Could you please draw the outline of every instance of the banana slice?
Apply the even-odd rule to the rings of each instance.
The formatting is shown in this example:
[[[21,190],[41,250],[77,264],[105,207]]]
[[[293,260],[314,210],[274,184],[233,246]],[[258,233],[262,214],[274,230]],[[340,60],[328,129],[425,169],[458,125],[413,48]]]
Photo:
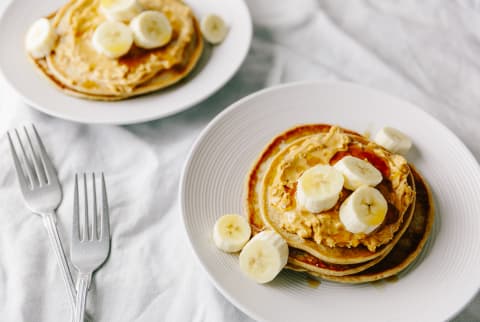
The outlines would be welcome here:
[[[367,161],[351,156],[347,156],[338,161],[334,166],[334,168],[341,172],[344,177],[344,187],[350,190],[354,190],[363,185],[374,186],[378,185],[382,180],[382,175],[380,171]]]
[[[385,218],[388,208],[387,202],[382,194],[375,188],[367,186],[362,186],[354,191],[341,205],[339,213],[340,220],[347,230],[353,233],[364,233],[369,234],[381,224]]]
[[[140,13],[143,9],[139,2],[136,0],[100,0],[100,9],[102,13],[106,16],[108,20],[117,21],[128,22]]]
[[[272,231],[263,231],[252,238],[245,246],[241,252],[239,258],[240,267],[243,272],[258,283],[266,283],[274,279],[287,263],[289,251],[286,241],[278,234]]]
[[[127,53],[131,47],[133,42],[133,36],[129,27],[120,22],[107,21],[99,25],[93,34],[92,43],[96,51],[111,58],[117,58]]]
[[[249,239],[251,235],[251,228],[245,217],[235,214],[228,214],[219,218],[214,225],[213,238],[215,245],[221,250],[227,252],[236,252],[242,249]]]
[[[172,27],[167,17],[163,13],[156,11],[144,11],[133,19],[130,23],[130,27],[133,33],[136,46],[147,49],[156,48],[164,45],[168,43],[172,36]]]
[[[226,36],[228,32],[228,28],[224,20],[219,16],[215,14],[209,14],[202,18],[201,25],[201,30],[203,35],[206,40],[212,44],[218,44],[223,41]]]
[[[338,200],[339,196],[344,184],[344,178],[341,172],[337,171],[334,167],[327,165],[317,165],[305,171],[298,180],[296,196],[297,204],[301,207],[311,212],[316,213],[332,208]]]
[[[51,24],[49,20],[45,18],[41,18],[34,22],[28,30],[26,35],[25,44],[27,50],[33,58],[42,58],[49,55],[54,46],[57,37],[54,29]]]
[[[394,128],[388,127],[384,127],[377,133],[374,141],[378,144],[384,147],[391,152],[405,155],[410,149],[412,145],[411,139],[406,135],[400,131]]]

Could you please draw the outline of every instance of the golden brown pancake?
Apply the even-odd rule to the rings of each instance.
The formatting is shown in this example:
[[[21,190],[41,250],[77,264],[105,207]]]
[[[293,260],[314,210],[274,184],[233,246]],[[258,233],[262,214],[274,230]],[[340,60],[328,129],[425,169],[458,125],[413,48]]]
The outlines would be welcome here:
[[[52,53],[43,59],[36,59],[30,58],[44,75],[65,93],[83,98],[99,100],[118,100],[158,90],[174,84],[189,74],[197,63],[203,50],[203,40],[198,23],[191,9],[184,2],[177,0],[139,0],[145,9],[161,11],[166,15],[172,25],[173,33],[172,38],[168,44],[162,47],[148,50],[133,46],[127,54],[117,59],[112,59],[96,52],[92,46],[91,39],[96,27],[107,19],[99,11],[99,0],[71,0],[54,14],[49,17],[59,36]]]
[[[290,263],[316,266],[319,273],[331,272],[338,275],[351,274],[375,264],[374,260],[386,255],[404,232],[410,220],[413,209],[407,212],[415,197],[414,185],[407,162],[402,156],[392,154],[357,133],[329,125],[317,124],[299,126],[278,136],[270,143],[252,168],[247,181],[247,199],[246,206],[249,219],[254,233],[267,228],[275,230],[286,239],[291,249],[298,249],[291,252]],[[383,224],[373,234],[353,234],[347,231],[338,224],[338,208],[341,203],[351,192],[344,188],[338,203],[333,209],[321,214],[301,213],[296,215],[299,221],[297,227],[289,227],[289,222],[285,223],[285,214],[296,210],[295,199],[296,180],[307,168],[320,163],[333,164],[346,155],[351,155],[366,159],[382,172],[384,179],[377,187],[389,203],[389,210]],[[304,218],[308,218],[308,222],[320,221],[315,232],[314,226],[305,228]],[[321,227],[327,227],[322,232]]]
[[[430,189],[425,181],[417,171],[412,166],[412,170],[416,184],[416,194],[415,209],[411,223],[406,231],[392,250],[383,260],[368,269],[356,274],[345,276],[336,276],[321,274],[309,273],[320,276],[324,279],[344,283],[360,283],[371,282],[393,276],[401,272],[415,260],[421,252],[428,239],[434,223],[434,206]]]

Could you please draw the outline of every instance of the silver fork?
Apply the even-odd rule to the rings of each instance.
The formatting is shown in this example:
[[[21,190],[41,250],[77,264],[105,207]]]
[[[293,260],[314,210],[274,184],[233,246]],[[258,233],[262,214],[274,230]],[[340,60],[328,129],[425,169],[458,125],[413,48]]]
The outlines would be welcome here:
[[[43,144],[34,125],[32,123],[32,129],[34,140],[31,139],[29,132],[25,126],[23,128],[26,144],[23,143],[17,128],[13,131],[17,140],[20,153],[17,153],[12,139],[13,133],[7,132],[11,152],[20,188],[27,206],[32,212],[41,216],[46,229],[59,266],[60,266],[63,279],[66,286],[73,312],[75,305],[75,299],[76,293],[75,288],[56,225],[56,216],[55,211],[62,199],[62,191],[54,168],[47,154]],[[29,151],[25,148],[25,144]]]
[[[92,211],[91,217],[88,213],[89,208],[88,199],[87,176],[84,172],[83,177],[83,182],[84,202],[82,223],[81,225],[79,199],[78,174],[75,175],[74,202],[71,244],[71,258],[73,265],[78,269],[76,307],[73,322],[83,322],[84,316],[87,293],[93,273],[104,263],[108,256],[110,248],[110,232],[108,203],[104,176],[102,172],[101,179],[101,204],[97,209],[97,199],[95,173],[92,173],[91,183]],[[91,224],[89,224],[89,216],[91,220]],[[100,209],[100,217],[98,214]]]

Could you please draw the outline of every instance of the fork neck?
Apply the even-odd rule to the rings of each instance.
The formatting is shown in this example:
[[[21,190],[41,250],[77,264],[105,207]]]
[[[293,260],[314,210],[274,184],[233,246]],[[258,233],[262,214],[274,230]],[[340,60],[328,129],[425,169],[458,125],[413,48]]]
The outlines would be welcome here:
[[[54,210],[45,210],[43,211],[35,213],[39,215],[42,217],[48,217],[46,216],[53,217],[56,221],[56,211]]]
[[[79,285],[78,285],[81,281],[86,284],[86,288],[89,289],[91,283],[92,277],[92,273],[84,273],[79,271],[77,277],[77,289]],[[78,289],[77,290],[78,292]]]
[[[76,305],[73,322],[83,322],[84,320],[86,301],[88,289],[90,285],[90,281],[91,279],[92,273],[87,274],[79,272],[76,286],[77,288]]]

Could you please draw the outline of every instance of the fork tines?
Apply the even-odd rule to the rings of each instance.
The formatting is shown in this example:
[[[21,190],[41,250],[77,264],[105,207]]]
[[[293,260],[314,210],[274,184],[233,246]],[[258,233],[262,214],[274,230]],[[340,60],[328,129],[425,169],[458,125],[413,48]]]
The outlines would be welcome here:
[[[109,227],[108,204],[106,192],[104,175],[102,172],[101,175],[100,182],[101,188],[99,200],[101,204],[97,206],[97,181],[95,173],[91,173],[88,177],[86,173],[80,175],[83,179],[82,189],[84,201],[82,205],[80,204],[79,181],[79,174],[75,174],[74,198],[73,225],[72,236],[80,241],[97,240],[101,241],[102,240],[109,237]],[[88,186],[91,186],[90,198]],[[88,203],[91,198],[91,204]],[[86,182],[90,181],[90,185]],[[91,225],[88,224],[91,220]],[[90,180],[86,178],[90,177]]]
[[[19,180],[22,186],[32,188],[37,187],[41,187],[49,184],[54,176],[54,169],[43,144],[33,123],[31,126],[31,130],[29,131],[26,126],[23,126],[23,135],[21,135],[17,129],[7,132],[7,134],[14,163]],[[16,142],[17,148],[15,148],[14,140]],[[24,137],[22,143],[22,136]],[[33,141],[31,138],[33,136]]]

